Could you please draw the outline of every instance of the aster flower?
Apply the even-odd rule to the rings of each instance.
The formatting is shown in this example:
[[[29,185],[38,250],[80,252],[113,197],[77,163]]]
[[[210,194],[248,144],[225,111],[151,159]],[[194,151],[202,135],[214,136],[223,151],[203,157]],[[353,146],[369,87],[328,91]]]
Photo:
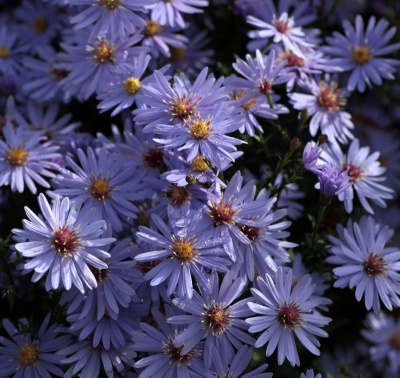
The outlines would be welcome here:
[[[206,116],[219,103],[226,99],[225,89],[222,87],[223,77],[217,80],[212,76],[207,78],[208,68],[206,67],[201,72],[192,85],[187,77],[184,73],[174,76],[174,82],[172,86],[164,75],[160,71],[155,71],[154,74],[156,81],[154,84],[143,86],[143,95],[138,96],[140,101],[144,104],[148,104],[146,108],[137,109],[133,112],[135,122],[141,125],[145,125],[144,132],[153,132],[157,124],[175,124],[182,123],[190,117],[198,113],[202,116]]]
[[[252,15],[247,16],[246,22],[258,29],[248,32],[249,37],[255,40],[248,44],[248,49],[252,51],[265,48],[272,37],[274,43],[282,43],[285,48],[301,56],[302,54],[300,47],[313,47],[316,42],[315,36],[320,31],[303,29],[301,28],[310,23],[315,19],[316,15],[311,12],[307,1],[297,3],[293,11],[289,9],[291,5],[292,1],[280,1],[277,8],[272,0],[267,0],[257,8],[257,17]]]
[[[392,27],[388,29],[389,24],[386,20],[380,19],[377,23],[375,17],[371,16],[365,29],[363,18],[357,14],[354,27],[347,19],[343,23],[344,35],[334,31],[333,37],[328,37],[327,40],[329,46],[323,47],[323,51],[331,57],[330,64],[339,65],[343,68],[345,72],[349,72],[347,83],[347,88],[350,92],[356,89],[360,92],[364,92],[367,86],[372,88],[372,84],[378,85],[382,85],[382,79],[393,80],[396,67],[400,64],[400,60],[385,58],[386,55],[396,51],[400,48],[400,43],[386,44],[396,35],[396,28]]]
[[[20,72],[22,68],[22,61],[23,57],[22,53],[25,51],[25,47],[20,45],[19,34],[12,30],[6,25],[2,25],[0,28],[0,71],[4,74],[16,74]]]
[[[134,34],[138,28],[145,26],[145,20],[140,16],[141,12],[147,12],[147,6],[153,3],[155,0],[69,0],[69,5],[78,5],[82,7],[83,11],[70,18],[70,22],[74,25],[74,29],[78,30],[90,27],[91,31],[88,39],[93,40],[98,36],[101,37],[109,32],[110,34],[115,36],[119,39],[124,39],[129,35]]]
[[[390,310],[400,306],[399,296],[400,292],[400,252],[398,248],[385,246],[394,233],[389,227],[376,224],[372,217],[363,216],[359,223],[348,221],[346,228],[340,225],[337,226],[338,237],[329,236],[331,244],[330,249],[331,256],[327,258],[327,262],[340,266],[333,269],[336,279],[334,286],[342,288],[346,287],[355,288],[356,300],[361,301],[363,295],[367,310],[373,309],[375,313],[379,313],[381,307],[380,300]]]
[[[299,80],[298,85],[310,94],[300,93],[289,93],[290,101],[295,109],[300,110],[306,110],[311,118],[309,127],[311,136],[315,136],[319,128],[321,133],[326,135],[330,141],[337,141],[346,144],[348,140],[355,139],[350,130],[355,127],[351,119],[351,115],[343,110],[346,100],[346,92],[338,88],[336,81],[335,81],[327,75],[323,79],[317,75],[315,79],[311,77],[305,80]]]
[[[220,355],[223,364],[227,365],[234,356],[234,347],[238,349],[245,343],[251,345],[255,342],[254,338],[247,334],[248,325],[242,318],[252,314],[247,305],[250,299],[246,298],[234,303],[241,295],[246,287],[246,279],[241,278],[233,279],[232,270],[225,274],[224,278],[220,285],[217,272],[213,271],[210,277],[210,287],[203,287],[199,285],[200,293],[193,291],[193,298],[173,298],[173,304],[190,315],[178,315],[167,318],[168,322],[174,324],[191,324],[175,338],[174,343],[175,347],[182,347],[181,354],[185,355],[205,337],[204,364],[209,369],[212,363],[211,346],[215,347]]]
[[[156,308],[152,308],[151,312],[158,327],[156,328],[146,323],[140,323],[143,332],[133,331],[132,336],[134,342],[133,349],[138,351],[152,353],[148,356],[140,359],[135,363],[135,368],[142,369],[139,378],[153,377],[157,376],[164,377],[211,378],[215,376],[208,370],[204,366],[202,355],[204,347],[203,343],[198,343],[190,350],[186,353],[182,355],[182,347],[176,347],[173,342],[184,328],[181,326],[176,326],[168,324],[164,316]],[[169,306],[165,305],[166,316],[171,316],[177,314]]]
[[[184,29],[185,25],[185,22],[181,14],[189,14],[202,13],[203,11],[202,9],[198,9],[198,7],[207,7],[209,3],[208,0],[173,0],[168,2],[162,1],[158,1],[154,4],[148,7],[151,11],[151,19],[157,22],[162,25],[168,25],[172,27],[178,26]]]
[[[170,295],[177,290],[178,296],[191,298],[193,294],[193,276],[198,284],[207,285],[204,269],[208,270],[215,269],[221,272],[227,272],[230,262],[225,256],[222,246],[224,240],[220,238],[213,238],[213,232],[208,223],[203,221],[201,212],[195,212],[186,215],[187,225],[183,228],[178,226],[176,222],[170,221],[168,225],[163,222],[158,215],[152,214],[152,220],[162,234],[147,227],[139,226],[139,232],[135,235],[140,239],[146,241],[154,248],[158,247],[158,249],[138,254],[135,258],[138,262],[145,262],[163,260],[146,274],[145,279],[151,281],[151,285],[157,285],[168,280],[168,290],[166,294]]]
[[[344,171],[336,166],[328,163],[323,165],[320,170],[316,172],[320,183],[317,184],[317,188],[319,187],[321,195],[328,198],[342,193],[348,188],[352,185],[349,177],[347,171]]]
[[[154,133],[163,136],[163,139],[157,138],[153,138],[156,142],[162,144],[164,148],[177,148],[179,151],[188,149],[187,159],[190,163],[199,153],[215,165],[218,169],[222,169],[222,162],[224,158],[234,162],[234,159],[231,153],[236,151],[236,146],[245,142],[224,134],[232,133],[238,129],[242,123],[242,117],[235,114],[233,107],[227,108],[225,104],[220,104],[211,112],[205,117],[195,114],[186,119],[184,125],[177,125],[159,124],[155,126]]]
[[[345,155],[342,151],[340,147],[337,143],[324,144],[320,159],[317,164],[330,163],[343,171],[347,171],[349,177],[352,185],[339,195],[339,200],[344,202],[345,208],[348,213],[352,212],[353,208],[354,191],[364,209],[373,215],[374,212],[367,200],[370,200],[380,207],[386,207],[385,200],[393,198],[393,191],[387,187],[378,183],[386,179],[381,175],[385,172],[385,168],[381,166],[378,160],[379,156],[379,152],[369,153],[370,147],[360,147],[358,139],[354,139]]]
[[[248,305],[253,312],[261,315],[245,319],[251,325],[248,332],[257,332],[264,331],[256,341],[255,347],[259,347],[268,342],[266,350],[266,356],[270,356],[278,346],[278,364],[281,365],[287,358],[292,366],[300,365],[299,357],[296,348],[294,336],[298,338],[305,348],[315,355],[319,355],[319,342],[315,336],[325,337],[329,336],[321,328],[329,323],[331,319],[321,315],[314,310],[320,303],[319,297],[313,296],[315,287],[309,274],[302,276],[293,288],[292,271],[288,270],[285,274],[280,266],[274,275],[265,274],[265,279],[258,277],[257,281],[258,289],[250,288],[256,302],[249,302]]]
[[[313,369],[308,369],[305,374],[303,373],[300,374],[300,378],[322,378],[322,375],[320,373],[316,374],[314,373]]]
[[[47,314],[35,336],[26,330],[29,325],[28,320],[24,318],[19,320],[18,328],[14,326],[11,321],[7,319],[3,319],[2,323],[11,340],[4,337],[0,336],[0,363],[1,375],[4,377],[41,377],[45,378],[53,376],[62,377],[65,373],[60,367],[63,357],[58,351],[70,343],[70,336],[66,335],[60,336],[57,330],[58,324],[52,324],[49,327],[50,314]]]
[[[81,206],[78,202],[71,206],[68,196],[61,201],[56,198],[51,208],[45,196],[41,193],[37,199],[44,218],[37,217],[29,208],[25,208],[29,220],[23,220],[24,229],[13,229],[16,250],[28,260],[23,267],[25,273],[35,270],[31,281],[36,282],[48,273],[45,285],[47,291],[63,287],[67,290],[71,289],[72,285],[77,287],[81,292],[85,293],[85,287],[92,289],[97,286],[97,281],[90,267],[98,269],[107,269],[107,265],[103,260],[111,255],[99,247],[109,244],[115,240],[114,238],[98,238],[103,233],[105,224],[103,220],[92,222],[94,211],[87,212],[82,216],[80,212]]]
[[[392,377],[397,376],[400,370],[400,319],[388,314],[382,312],[378,315],[371,313],[367,314],[366,329],[361,330],[362,335],[368,342],[372,344],[369,349],[369,355],[380,375],[385,371],[385,377]]]
[[[119,156],[111,153],[104,149],[100,149],[98,156],[89,146],[86,154],[79,148],[77,152],[81,167],[67,155],[66,159],[72,171],[61,169],[59,174],[53,180],[55,188],[53,194],[57,196],[68,196],[72,202],[79,201],[83,203],[83,211],[89,210],[95,212],[95,216],[98,220],[103,219],[107,222],[112,224],[115,231],[120,232],[123,227],[123,221],[135,218],[138,210],[133,201],[143,199],[142,195],[137,193],[142,187],[139,182],[141,178],[136,172],[129,169],[122,164]]]
[[[0,176],[0,186],[5,185],[10,185],[12,191],[24,192],[25,184],[34,195],[37,190],[35,183],[47,188],[51,187],[43,177],[54,177],[54,173],[50,170],[56,170],[60,167],[52,161],[60,156],[56,151],[60,148],[49,142],[43,142],[44,137],[42,132],[35,132],[26,130],[22,125],[15,128],[11,122],[7,122],[5,127],[2,130],[5,140],[0,140],[0,170],[2,173]]]
[[[305,169],[310,171],[317,174],[319,167],[317,166],[317,162],[322,152],[322,148],[317,144],[313,141],[309,141],[306,145],[303,151],[302,159],[303,163]]]

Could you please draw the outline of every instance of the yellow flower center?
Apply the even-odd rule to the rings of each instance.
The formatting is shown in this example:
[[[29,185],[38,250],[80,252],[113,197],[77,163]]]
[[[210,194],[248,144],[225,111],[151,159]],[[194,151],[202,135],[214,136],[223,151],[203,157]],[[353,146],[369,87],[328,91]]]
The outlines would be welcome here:
[[[126,79],[123,85],[124,87],[124,88],[129,95],[133,95],[137,93],[140,89],[141,87],[141,83],[139,79],[135,77],[131,77],[127,79]]]
[[[22,365],[25,366],[33,366],[36,362],[38,359],[39,352],[37,346],[33,344],[24,344],[20,349],[18,355]]]
[[[0,45],[0,58],[5,59],[9,58],[11,54],[10,50],[5,46],[4,45]]]
[[[20,148],[13,148],[9,150],[6,160],[12,165],[15,166],[22,166],[26,164],[28,159],[28,154],[24,149]]]
[[[210,168],[208,167],[206,159],[202,156],[199,156],[195,157],[191,164],[191,168],[196,172],[200,172],[201,173],[205,172]]]
[[[122,0],[96,0],[98,1],[98,5],[105,8],[109,10],[112,10],[117,8],[122,4]]]
[[[145,36],[150,37],[158,34],[162,32],[163,28],[161,27],[159,23],[156,22],[151,20],[147,20],[146,23],[146,25],[143,31],[143,32]]]
[[[211,134],[211,130],[210,123],[211,122],[200,119],[202,120],[196,120],[189,124],[190,133],[191,133],[194,138],[199,139],[207,139]]]
[[[43,17],[39,17],[34,20],[33,25],[34,30],[38,33],[42,33],[47,29],[48,25],[48,24],[47,20]]]
[[[112,189],[109,185],[109,180],[105,179],[98,178],[96,179],[92,179],[91,184],[90,182],[89,190],[91,193],[92,198],[96,199],[97,200],[105,200],[105,199],[110,197],[110,193]]]
[[[115,48],[114,44],[108,42],[108,40],[104,36],[103,40],[99,40],[96,42],[96,46],[95,48],[89,47],[89,51],[92,51],[94,61],[98,64],[102,64],[109,63],[113,62],[115,55]]]
[[[371,52],[367,47],[358,47],[353,50],[353,60],[356,64],[363,65],[369,61],[372,57],[372,53]]]
[[[184,263],[190,261],[195,257],[197,256],[195,252],[196,252],[196,249],[192,240],[188,240],[184,238],[180,238],[178,241],[174,236],[173,238],[173,243],[171,248],[172,248],[173,257],[177,259],[182,263]]]

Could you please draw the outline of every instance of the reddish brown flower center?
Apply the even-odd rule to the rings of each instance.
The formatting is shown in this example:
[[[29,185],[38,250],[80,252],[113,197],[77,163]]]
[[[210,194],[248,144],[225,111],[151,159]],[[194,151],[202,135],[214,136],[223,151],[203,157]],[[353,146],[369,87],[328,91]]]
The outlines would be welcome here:
[[[281,33],[285,33],[289,30],[288,21],[282,20],[276,20],[274,17],[273,22],[273,24],[277,30],[277,31]]]
[[[341,97],[337,88],[337,83],[331,82],[329,86],[325,82],[321,82],[319,88],[319,93],[317,99],[320,106],[327,111],[332,111],[338,109],[346,104],[346,100]]]
[[[114,61],[115,53],[115,48],[114,44],[108,42],[107,38],[105,36],[103,39],[99,39],[96,43],[96,45],[94,48],[90,47],[87,49],[92,52],[94,61],[98,64],[104,64],[111,63]]]
[[[6,159],[11,165],[16,166],[23,166],[27,163],[28,157],[28,153],[22,148],[16,147],[18,148],[11,148],[8,152]]]
[[[177,347],[174,346],[173,341],[174,337],[170,336],[169,338],[170,342],[166,343],[165,342],[163,343],[164,349],[164,354],[168,356],[169,358],[169,363],[172,363],[178,367],[182,365],[188,366],[191,365],[191,359],[195,356],[201,355],[200,354],[199,350],[195,349],[193,349],[187,353],[183,355],[181,353],[183,346]]]
[[[151,270],[165,260],[159,259],[161,260],[156,260],[152,261],[142,262],[138,263],[138,264],[141,268],[143,274],[145,274]]]
[[[55,79],[60,80],[61,80],[67,77],[69,73],[67,70],[52,68],[50,72],[50,73]]]
[[[76,252],[79,246],[79,239],[75,231],[68,228],[68,226],[64,226],[55,231],[53,238],[53,246],[57,251],[58,253],[69,254]]]
[[[89,268],[93,274],[96,279],[96,280],[98,283],[102,283],[104,281],[108,278],[109,270],[110,269],[98,269],[90,265],[88,265]]]
[[[186,59],[187,55],[186,53],[186,49],[182,48],[177,48],[173,47],[170,49],[171,57],[170,55],[170,60],[176,63],[178,63]]]
[[[366,258],[364,262],[364,270],[368,275],[369,276],[376,277],[385,273],[387,269],[387,265],[385,261],[381,256],[373,254],[371,251],[368,256]]]
[[[342,172],[347,171],[350,181],[354,182],[358,182],[362,177],[363,172],[360,167],[357,166],[353,164],[350,164],[344,163],[342,167]]]
[[[187,119],[194,114],[196,108],[198,103],[201,102],[199,98],[196,102],[192,99],[185,96],[181,97],[179,97],[175,100],[172,100],[169,102],[170,106],[170,112],[174,118],[179,119],[177,120],[183,121]]]
[[[105,8],[109,10],[112,10],[117,8],[121,5],[122,1],[123,0],[98,0],[98,5]]]
[[[287,66],[292,67],[299,67],[301,68],[305,66],[305,62],[303,58],[302,58],[290,51],[286,51],[282,56],[282,60],[286,60],[287,62]]]
[[[240,225],[239,227],[242,232],[246,235],[251,242],[255,241],[259,236],[260,232],[259,228],[255,227],[248,226],[244,225]]]
[[[391,334],[389,338],[389,343],[391,346],[392,347],[397,350],[400,350],[400,334],[399,332],[395,332]]]
[[[286,328],[294,329],[299,327],[301,325],[302,321],[301,312],[298,305],[292,302],[293,303],[287,304],[286,304],[278,309],[278,321]]]
[[[167,197],[170,201],[173,206],[176,207],[181,207],[188,203],[191,197],[191,193],[188,187],[180,187],[174,184],[173,184],[170,189],[167,193]]]
[[[259,89],[260,93],[264,95],[268,95],[272,93],[272,82],[268,80],[264,80],[259,86]]]
[[[48,24],[47,20],[43,17],[38,17],[34,20],[33,24],[33,28],[36,32],[41,34],[42,33],[47,29],[48,25]]]
[[[209,328],[214,336],[218,336],[225,332],[226,328],[229,327],[230,323],[229,317],[230,313],[223,308],[222,305],[218,305],[214,303],[214,304],[203,313],[204,318],[203,321],[205,325]]]
[[[173,242],[171,246],[173,257],[180,261],[182,263],[190,262],[191,261],[197,256],[196,251],[196,247],[192,239],[181,238],[177,239],[176,239],[174,235],[172,239]]]
[[[35,341],[31,344],[29,344],[25,343],[20,349],[18,355],[18,357],[20,361],[23,366],[27,367],[35,365],[35,364],[38,359],[39,355],[39,351]]]
[[[146,166],[153,169],[160,168],[162,167],[164,163],[162,150],[157,148],[149,148],[143,155],[143,160]]]
[[[213,219],[215,225],[226,224],[230,224],[234,223],[234,219],[233,219],[235,212],[230,203],[226,203],[220,202],[218,203],[214,201],[211,208],[209,210],[210,217]]]

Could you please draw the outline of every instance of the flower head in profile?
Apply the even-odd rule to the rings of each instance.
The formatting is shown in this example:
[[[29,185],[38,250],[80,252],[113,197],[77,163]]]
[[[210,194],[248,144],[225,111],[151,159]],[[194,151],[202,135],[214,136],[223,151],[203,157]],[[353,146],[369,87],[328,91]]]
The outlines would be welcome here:
[[[36,216],[29,208],[25,208],[29,220],[23,220],[24,229],[13,229],[14,239],[17,243],[14,248],[28,261],[23,265],[24,272],[34,271],[32,281],[36,282],[48,273],[45,285],[47,291],[64,287],[67,291],[74,285],[84,294],[86,287],[90,289],[97,287],[97,281],[91,269],[104,269],[108,267],[104,260],[111,255],[99,247],[109,244],[115,240],[114,238],[100,238],[104,231],[105,224],[104,220],[92,221],[95,211],[90,211],[80,215],[81,203],[77,202],[71,205],[68,196],[61,201],[56,198],[51,208],[45,196],[41,193],[38,198],[39,204],[43,217]]]
[[[0,336],[0,364],[1,376],[6,377],[47,377],[54,376],[61,377],[65,374],[61,368],[63,356],[57,352],[71,342],[69,335],[60,336],[57,330],[58,324],[52,324],[49,327],[50,318],[50,314],[47,314],[36,334],[29,332],[30,325],[27,319],[20,319],[17,328],[9,319],[3,319],[3,326],[11,339]]]
[[[327,258],[327,262],[340,266],[333,269],[333,272],[337,278],[334,286],[342,288],[346,287],[355,288],[355,297],[360,302],[363,296],[367,310],[373,309],[376,314],[380,312],[382,302],[387,309],[391,310],[400,306],[399,296],[400,292],[400,252],[398,248],[385,246],[395,232],[387,226],[376,224],[373,218],[365,216],[357,223],[349,220],[346,227],[339,225],[337,227],[338,237],[330,236],[329,239],[332,244],[329,249],[332,256]]]
[[[264,279],[260,277],[256,281],[258,288],[251,288],[255,301],[247,303],[251,310],[260,316],[251,317],[245,320],[251,325],[249,331],[253,333],[263,331],[255,343],[255,347],[260,347],[267,342],[266,356],[270,356],[278,347],[278,364],[282,365],[286,358],[292,366],[301,365],[295,343],[295,335],[307,350],[316,355],[320,355],[319,348],[320,344],[315,336],[324,337],[329,335],[321,328],[329,323],[331,319],[320,314],[315,308],[319,305],[320,301],[314,294],[315,287],[309,274],[302,276],[293,288],[292,270],[288,270],[286,274],[280,266],[274,274],[266,274]]]
[[[323,47],[323,51],[332,58],[328,64],[339,65],[343,68],[345,72],[349,72],[347,83],[347,88],[350,92],[356,89],[360,92],[364,92],[367,87],[372,87],[373,84],[378,85],[382,85],[382,79],[393,80],[396,67],[400,64],[400,60],[385,58],[386,55],[396,51],[400,48],[400,43],[387,44],[396,35],[396,28],[392,27],[388,29],[389,24],[387,20],[381,19],[377,22],[375,16],[371,16],[365,29],[363,17],[357,15],[354,26],[347,20],[343,21],[344,35],[334,31],[333,37],[326,38],[329,46]]]
[[[342,193],[348,188],[352,185],[349,177],[347,171],[343,171],[336,166],[328,163],[322,166],[320,170],[316,173],[320,182],[316,185],[319,186],[320,192],[323,196],[328,198]]]
[[[0,186],[5,185],[10,185],[12,191],[24,192],[25,184],[34,195],[37,191],[35,183],[47,188],[51,187],[44,177],[55,177],[54,171],[58,169],[59,165],[52,161],[62,156],[56,151],[60,148],[52,143],[52,141],[44,142],[44,132],[30,131],[21,126],[14,127],[10,121],[6,125],[2,130],[4,137],[4,141],[0,139]]]

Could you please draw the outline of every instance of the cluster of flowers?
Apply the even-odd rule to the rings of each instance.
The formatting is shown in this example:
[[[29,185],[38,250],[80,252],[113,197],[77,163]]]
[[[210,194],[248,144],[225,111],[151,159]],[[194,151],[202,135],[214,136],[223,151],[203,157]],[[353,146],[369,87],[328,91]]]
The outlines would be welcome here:
[[[400,322],[391,312],[400,306],[400,241],[393,236],[399,217],[395,203],[400,185],[400,141],[391,124],[397,120],[394,107],[392,115],[385,113],[379,96],[398,97],[399,90],[394,81],[400,62],[392,57],[400,48],[399,37],[386,19],[361,13],[390,14],[379,3],[356,2],[349,8],[340,1],[275,0],[21,0],[0,14],[0,200],[3,214],[12,214],[12,201],[25,205],[26,218],[14,224],[3,217],[0,268],[4,310],[0,340],[0,377],[13,377],[239,377],[268,378],[274,374],[304,378],[352,371],[392,377],[400,373]],[[336,288],[354,288],[353,307],[364,298],[365,325],[360,340],[351,340],[353,352],[337,356],[319,343],[336,329],[341,333],[341,314],[328,313],[337,300]],[[246,53],[232,62],[230,54],[212,49],[219,21],[233,17],[240,22],[236,32],[247,40]],[[109,120],[107,131],[81,124],[79,117],[89,111],[91,118]],[[56,309],[32,309],[28,303],[57,297]],[[25,317],[14,317],[11,297],[21,304]],[[338,18],[344,20],[341,32],[331,30]],[[322,18],[332,23],[323,28],[318,22]],[[23,298],[28,286],[35,296]],[[393,212],[381,211],[390,202]],[[309,195],[312,206],[303,206]],[[320,190],[319,203],[312,199]]]

